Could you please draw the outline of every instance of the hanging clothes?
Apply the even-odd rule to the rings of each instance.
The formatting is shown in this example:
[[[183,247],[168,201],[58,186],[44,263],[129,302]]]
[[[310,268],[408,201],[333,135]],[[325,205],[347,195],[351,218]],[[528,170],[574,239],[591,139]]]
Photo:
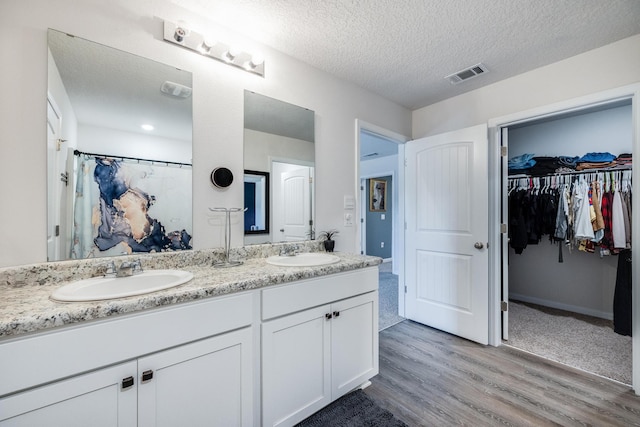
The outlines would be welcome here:
[[[619,191],[615,190],[613,199],[612,214],[612,230],[614,246],[615,249],[625,249],[626,247],[625,220],[624,222],[622,203],[620,193]]]
[[[517,254],[522,254],[527,245],[540,243],[546,234],[551,242],[561,242],[569,247],[588,252],[598,252],[600,256],[616,254],[621,250],[631,248],[631,171],[589,172],[541,177],[513,177],[509,179],[509,233],[510,245]],[[562,262],[562,248],[559,248],[559,262]]]
[[[614,330],[617,334],[632,336],[632,275],[631,262],[632,252],[629,250],[623,250],[618,257],[618,264],[613,303],[613,316]]]
[[[593,240],[595,237],[591,220],[591,205],[589,197],[589,190],[590,188],[586,180],[581,178],[578,184],[574,188],[574,196],[575,202],[574,206],[575,220],[575,239],[580,240]]]

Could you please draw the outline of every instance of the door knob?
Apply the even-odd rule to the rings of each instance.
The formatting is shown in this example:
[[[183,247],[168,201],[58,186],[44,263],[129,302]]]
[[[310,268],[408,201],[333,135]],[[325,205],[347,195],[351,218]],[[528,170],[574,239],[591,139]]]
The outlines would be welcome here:
[[[479,249],[483,249],[484,246],[482,242],[476,242],[474,245],[475,248],[481,250]]]

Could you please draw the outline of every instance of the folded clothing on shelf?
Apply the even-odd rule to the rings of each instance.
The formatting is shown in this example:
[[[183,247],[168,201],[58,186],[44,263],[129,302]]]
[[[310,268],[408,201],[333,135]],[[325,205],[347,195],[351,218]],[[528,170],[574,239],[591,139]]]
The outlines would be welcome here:
[[[554,174],[557,169],[563,166],[560,161],[558,157],[535,157],[536,164],[527,171],[527,175],[528,174],[535,177],[547,175]]]
[[[610,153],[606,152],[598,153],[600,152],[593,152],[585,154],[576,162],[581,163],[607,163],[612,161],[616,159],[616,156]]]
[[[517,156],[509,159],[508,164],[508,170],[518,170],[527,169],[535,165],[536,161],[533,160],[534,154],[522,154],[524,155]]]
[[[618,166],[618,163],[615,161],[605,163],[597,162],[592,163],[586,162],[579,163],[575,170],[579,171],[591,169],[599,169],[612,168]]]
[[[620,165],[631,165],[632,163],[632,154],[628,153],[622,153],[624,154],[620,154],[616,159],[616,162]]]

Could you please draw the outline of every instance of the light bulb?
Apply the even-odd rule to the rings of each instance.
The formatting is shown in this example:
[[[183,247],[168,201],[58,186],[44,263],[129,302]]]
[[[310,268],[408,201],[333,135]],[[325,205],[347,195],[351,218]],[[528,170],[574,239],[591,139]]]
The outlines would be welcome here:
[[[200,53],[205,54],[209,53],[211,49],[214,45],[215,43],[212,39],[206,38],[202,41],[202,43],[197,48]]]
[[[176,28],[174,34],[174,38],[177,42],[182,43],[187,36],[189,35],[190,31],[189,27],[185,21],[178,21],[176,25]]]

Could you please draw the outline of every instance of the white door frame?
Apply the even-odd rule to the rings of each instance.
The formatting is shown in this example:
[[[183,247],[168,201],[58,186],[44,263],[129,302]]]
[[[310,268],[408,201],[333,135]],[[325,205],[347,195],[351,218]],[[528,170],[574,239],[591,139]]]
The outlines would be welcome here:
[[[404,260],[404,226],[405,222],[404,201],[404,188],[405,184],[404,169],[405,148],[404,144],[410,139],[405,136],[359,119],[355,119],[355,124],[355,167],[354,194],[356,194],[356,206],[354,212],[361,213],[363,204],[360,188],[361,183],[360,168],[360,156],[361,152],[360,147],[361,142],[360,137],[362,131],[376,134],[398,143],[398,156],[399,168],[397,177],[394,176],[395,186],[398,196],[398,201],[393,220],[394,222],[393,229],[398,231],[394,233],[392,257],[397,261],[393,261],[397,266],[399,299],[398,304],[399,315],[404,317],[404,263],[400,264],[396,264],[398,260]],[[354,247],[358,250],[363,250],[363,242],[361,241],[362,231],[362,227],[359,221],[355,221],[355,243]]]
[[[504,184],[500,178],[500,129],[503,127],[551,116],[570,111],[578,111],[600,105],[604,105],[629,98],[632,102],[632,152],[640,156],[640,84],[634,84],[528,110],[489,120],[489,152],[496,155],[489,155],[489,220],[490,224],[489,283],[489,344],[495,346],[501,345],[501,290],[502,286],[500,217],[501,209],[501,188]],[[634,310],[632,319],[633,337],[633,364],[632,385],[637,395],[640,390],[640,310]],[[637,278],[640,271],[640,251],[632,251],[632,277]],[[640,200],[636,196],[632,201],[632,221],[640,225]],[[637,308],[640,301],[640,291],[636,285],[632,287],[632,306]],[[632,230],[632,247],[640,247],[640,233],[635,226]],[[636,179],[640,177],[640,161],[633,164],[632,174]]]

